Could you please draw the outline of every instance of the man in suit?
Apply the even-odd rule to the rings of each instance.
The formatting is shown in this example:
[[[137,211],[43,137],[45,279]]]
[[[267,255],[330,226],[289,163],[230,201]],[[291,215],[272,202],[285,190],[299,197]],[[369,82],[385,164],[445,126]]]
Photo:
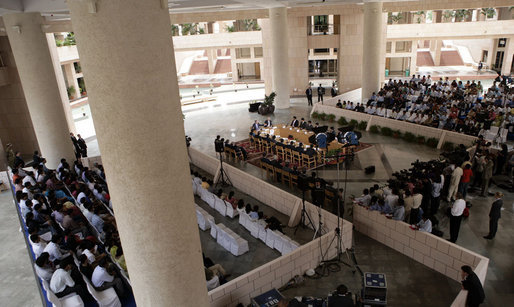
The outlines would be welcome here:
[[[306,89],[305,93],[307,97],[308,101],[308,106],[312,106],[313,105],[312,100],[312,95],[313,95],[311,86],[309,85],[310,86]]]
[[[492,239],[494,238],[497,231],[498,225],[498,220],[500,219],[501,215],[501,208],[503,204],[503,199],[502,201],[503,193],[499,192],[495,192],[495,200],[492,205],[490,211],[489,215],[490,219],[489,226],[489,235],[483,237],[487,239]]]
[[[264,126],[267,127],[272,127],[272,122],[269,116],[266,121],[265,119]]]
[[[77,139],[71,131],[70,133],[70,137],[74,147],[76,158],[77,160],[81,158],[81,150],[79,145]]]
[[[321,101],[323,105],[323,96],[325,92],[324,86],[323,88],[321,83],[320,85],[319,83],[319,87],[317,88],[318,98],[318,104]]]
[[[313,123],[309,120],[305,126],[304,130],[305,129],[311,131],[313,127],[312,124]]]
[[[87,146],[85,141],[81,136],[80,134],[77,134],[77,143],[81,151],[82,158],[83,157],[87,157]]]
[[[255,120],[254,124],[252,126],[252,131],[254,131],[254,133],[255,133],[260,130],[260,125],[258,121],[259,120]]]
[[[467,296],[466,302],[466,306],[471,307],[475,307],[479,305],[484,302],[485,298],[484,290],[480,281],[477,275],[473,271],[471,267],[467,265],[461,266],[462,288],[468,291]]]
[[[293,127],[297,127],[299,126],[299,122],[296,117],[297,116],[293,116],[293,119],[290,125]]]
[[[337,91],[335,87],[336,86],[332,86],[331,91],[331,96],[333,97],[337,96]]]

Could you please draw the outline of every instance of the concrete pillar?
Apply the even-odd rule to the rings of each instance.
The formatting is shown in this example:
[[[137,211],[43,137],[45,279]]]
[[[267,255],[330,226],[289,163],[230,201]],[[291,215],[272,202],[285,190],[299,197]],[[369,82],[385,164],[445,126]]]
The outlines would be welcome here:
[[[366,2],[364,5],[363,47],[362,72],[362,99],[370,98],[373,92],[377,92],[380,88],[380,82],[384,72],[381,63],[385,61],[381,59],[382,49],[385,49],[385,39],[383,33],[383,24],[384,20],[382,10],[382,2]]]
[[[53,33],[47,33],[46,36],[56,76],[56,80],[58,85],[59,91],[60,96],[67,122],[68,126],[68,130],[71,132],[76,133],[76,129],[72,114],[71,109],[70,103],[68,98],[66,86],[63,73],[58,55],[57,47],[55,41],[55,37]],[[78,95],[80,95],[78,88],[78,83],[75,77],[76,86],[75,87]],[[73,72],[75,72],[74,67],[73,68]]]
[[[431,41],[431,47],[434,42],[433,57],[434,66],[440,66],[441,60],[441,56],[442,40],[439,39]]]
[[[362,87],[362,71],[363,41],[362,34],[363,36],[363,14],[361,10],[356,10],[350,15],[341,15],[341,29],[339,37],[339,44],[337,57],[338,61],[338,74],[337,79],[339,91],[339,94],[354,90]]]
[[[233,82],[235,82],[239,81],[239,76],[237,68],[236,55],[236,49],[234,48],[230,48],[231,61],[231,65],[232,77]]]
[[[73,62],[71,62],[63,65],[66,79],[68,87],[72,86],[75,88],[75,92],[73,95],[74,99],[77,99],[81,97],[80,89],[76,75],[75,67]]]
[[[416,73],[417,67],[417,54],[418,42],[419,41],[416,40],[412,41],[411,53],[410,62],[410,69],[411,75],[415,73]]]
[[[208,67],[209,74],[214,74],[217,60],[217,49],[207,49],[206,52],[207,53]]]
[[[118,0],[100,0],[93,2],[78,0],[69,0],[68,4],[84,76],[88,83],[88,95],[116,218],[137,306],[209,306],[202,260],[200,240],[196,220],[188,160],[177,78],[168,7],[160,1]],[[155,161],[162,161],[159,171],[155,171]],[[159,191],[164,189],[170,197],[164,197]],[[141,65],[127,65],[127,63],[141,63]]]
[[[503,62],[501,71],[502,75],[510,75],[512,66],[514,51],[514,37],[511,37],[507,39],[507,41],[504,54]]]
[[[46,36],[42,30],[43,18],[39,13],[18,13],[16,14],[7,14],[3,16],[4,23],[14,56],[36,136],[40,147],[41,153],[46,159],[48,168],[56,168],[62,157],[70,161],[74,160],[73,146],[69,137],[69,132],[53,64]]]
[[[272,86],[273,90],[276,94],[275,105],[277,109],[284,109],[289,108],[290,104],[289,85],[289,57],[288,53],[289,49],[288,44],[288,38],[287,7],[278,7],[276,8],[271,8],[269,13],[270,19],[271,40],[272,80]]]

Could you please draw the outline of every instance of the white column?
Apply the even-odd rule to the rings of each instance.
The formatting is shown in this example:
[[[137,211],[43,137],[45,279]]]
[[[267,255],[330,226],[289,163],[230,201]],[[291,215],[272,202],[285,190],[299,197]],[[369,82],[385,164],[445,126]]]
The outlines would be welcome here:
[[[217,60],[217,49],[207,49],[206,51],[208,63],[208,68],[209,74],[214,74]]]
[[[271,8],[269,13],[271,30],[271,49],[272,71],[272,87],[277,96],[275,105],[277,109],[284,109],[289,108],[290,104],[289,85],[289,59],[288,50],[289,52],[288,41],[289,37],[288,34],[287,11],[287,7],[279,7],[275,8]]]
[[[362,76],[362,99],[370,98],[373,92],[377,92],[380,88],[380,81],[384,72],[381,63],[385,61],[381,59],[382,49],[385,48],[385,40],[383,30],[383,23],[382,2],[366,2],[364,5],[363,54],[362,67],[363,65]]]
[[[58,54],[54,33],[47,33],[46,36],[53,64],[60,95],[69,130],[71,132],[76,133],[76,129],[74,121],[71,110],[70,102],[68,98],[66,86],[63,73]],[[78,83],[75,77],[76,86],[75,86],[77,93],[79,92],[78,87]],[[74,67],[72,72],[75,72]]]
[[[417,40],[413,40],[411,44],[411,49],[410,66],[410,70],[412,76],[416,71],[417,69],[417,48],[418,42]]]
[[[7,169],[7,158],[3,143],[2,142],[1,138],[0,140],[0,171],[6,171]],[[6,183],[7,185],[9,184],[7,183]]]
[[[235,82],[239,81],[239,77],[238,72],[236,58],[236,48],[230,48],[231,61],[231,65],[232,77],[233,82]]]
[[[438,39],[439,40],[431,41],[431,44],[434,43],[434,57],[433,55],[434,66],[440,66],[441,60],[441,54],[442,44],[442,40]]]
[[[507,41],[506,46],[504,54],[503,62],[501,71],[502,75],[510,75],[511,71],[512,64],[514,52],[514,37],[511,37],[507,39]]]
[[[3,18],[6,30],[16,63],[34,129],[42,154],[46,159],[48,168],[55,168],[63,157],[70,161],[74,160],[73,146],[69,137],[69,132],[51,56],[46,36],[42,30],[43,18],[39,13],[18,13],[4,15]]]
[[[88,83],[88,95],[114,209],[137,306],[209,306],[191,183],[177,79],[168,7],[161,5],[162,1],[118,0],[101,0],[95,1],[67,0],[84,75]]]

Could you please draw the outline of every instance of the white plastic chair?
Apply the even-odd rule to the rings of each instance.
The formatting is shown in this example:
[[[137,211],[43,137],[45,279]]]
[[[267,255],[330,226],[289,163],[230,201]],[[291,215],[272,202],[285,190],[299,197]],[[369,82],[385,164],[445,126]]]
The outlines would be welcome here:
[[[243,254],[249,251],[249,249],[248,242],[242,238],[239,237],[235,242],[232,242],[231,246],[230,251],[233,255],[238,256]]]
[[[210,235],[215,239],[217,239],[217,235],[218,229],[214,221],[215,220],[209,220],[210,227],[211,231],[210,229]]]
[[[276,237],[272,230],[268,229],[267,228],[266,235],[266,242],[265,242],[268,247],[273,248],[274,248],[275,237]]]
[[[273,233],[275,234],[274,247],[273,245],[274,249],[275,249],[282,253],[283,249],[284,241],[284,239],[278,231],[274,231]]]
[[[122,307],[121,303],[115,291],[112,287],[102,291],[98,291],[90,284],[89,280],[85,277],[83,278],[85,281],[88,289],[91,294],[95,299],[99,305],[101,307]]]
[[[226,216],[227,207],[224,201],[219,198],[215,195],[213,196],[215,204],[215,208],[222,216]]]
[[[259,234],[258,238],[265,243],[266,241],[266,233],[267,231],[266,226],[266,222],[262,220],[261,220],[258,222]]]
[[[230,203],[225,201],[226,209],[226,216],[233,218],[239,215],[239,212],[232,207],[232,203],[231,205]]]
[[[258,221],[251,221],[247,224],[249,225],[249,230],[252,236],[256,238],[260,237],[259,236],[259,226]]]

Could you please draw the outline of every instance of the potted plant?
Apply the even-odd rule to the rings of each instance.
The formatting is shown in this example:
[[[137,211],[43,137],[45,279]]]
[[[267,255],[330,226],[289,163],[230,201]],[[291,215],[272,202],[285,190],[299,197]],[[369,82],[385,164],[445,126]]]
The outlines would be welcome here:
[[[433,148],[436,148],[438,144],[438,140],[435,138],[428,138],[426,141],[426,145]]]
[[[445,142],[442,147],[442,150],[445,152],[449,152],[453,151],[454,147],[454,144],[450,142]]]
[[[354,119],[352,119],[349,123],[349,125],[353,127],[357,127],[358,125],[358,121]]]
[[[394,130],[392,134],[393,137],[399,139],[397,138],[401,138],[402,135],[401,131],[398,130]]]
[[[319,116],[319,119],[324,121],[325,119],[326,121],[327,115],[327,114],[323,112],[323,114],[322,112]]]
[[[376,125],[372,125],[370,128],[370,132],[374,134],[378,134],[380,130],[380,127]]]
[[[413,135],[415,134],[409,132],[405,132],[404,137],[403,135],[404,140],[411,143],[415,141],[416,139],[416,135]]]
[[[277,93],[273,92],[269,94],[271,95],[265,95],[264,102],[259,106],[258,113],[262,115],[273,114],[275,109],[274,102],[275,96],[276,98],[276,94]]]
[[[366,130],[367,126],[367,122],[365,121],[361,121],[360,123],[359,121],[358,127],[357,125],[358,130],[362,130],[362,131]]]
[[[338,124],[342,126],[346,126],[348,124],[347,120],[343,117],[340,117],[338,121],[337,122]]]
[[[418,144],[424,144],[425,142],[426,141],[424,136],[421,136],[419,135],[418,134],[417,139]]]
[[[70,100],[73,100],[74,98],[74,96],[76,92],[75,88],[73,85],[67,88],[67,90],[68,96]]]
[[[335,121],[335,117],[337,117],[333,114],[328,114],[326,117],[329,122],[333,123]]]
[[[381,130],[381,134],[385,136],[392,136],[393,132],[391,128],[387,127],[382,127]]]

